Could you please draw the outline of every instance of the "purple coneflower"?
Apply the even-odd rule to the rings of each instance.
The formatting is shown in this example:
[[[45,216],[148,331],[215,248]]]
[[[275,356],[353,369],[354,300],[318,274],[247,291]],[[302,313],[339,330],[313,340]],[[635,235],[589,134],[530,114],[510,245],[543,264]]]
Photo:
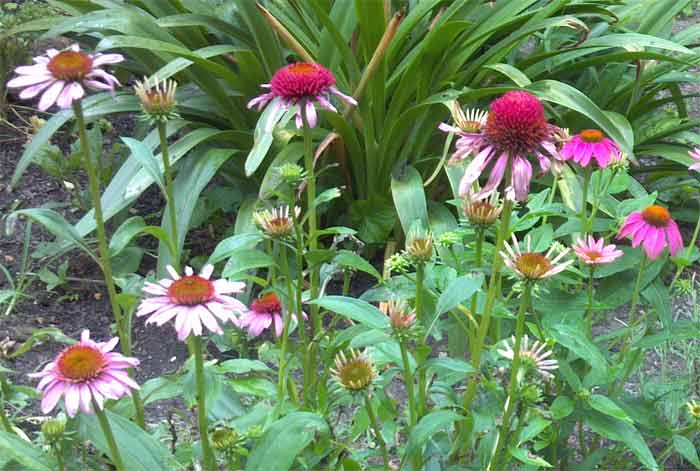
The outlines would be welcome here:
[[[247,329],[250,335],[257,337],[265,330],[274,324],[275,336],[279,337],[283,334],[284,322],[282,316],[282,307],[278,298],[274,292],[268,292],[252,302],[250,308],[245,310],[240,320],[240,327]]]
[[[648,258],[654,261],[663,251],[667,244],[673,257],[683,246],[682,238],[677,223],[672,219],[668,209],[658,205],[652,205],[641,211],[633,212],[626,219],[617,236],[620,239],[632,235],[632,247],[638,247],[641,243]]]
[[[105,399],[117,400],[126,395],[130,395],[132,390],[139,390],[138,384],[130,378],[126,370],[139,365],[139,360],[113,351],[119,340],[116,336],[107,342],[96,342],[90,339],[90,330],[83,330],[81,337],[81,341],[64,349],[53,361],[47,364],[41,372],[30,374],[31,378],[41,378],[37,387],[43,396],[41,406],[42,412],[46,414],[53,410],[63,396],[67,415],[74,417],[79,409],[88,414],[93,413],[93,402],[102,410]]]
[[[690,170],[694,170],[700,172],[700,148],[696,148],[688,152],[689,156],[696,162],[692,164],[691,164],[688,169]]]
[[[587,167],[594,158],[600,168],[605,168],[613,160],[619,158],[620,154],[619,146],[612,140],[605,136],[602,131],[595,129],[587,129],[574,136],[565,144],[560,153],[562,158],[566,160],[572,159],[582,167]]]
[[[213,333],[220,334],[224,333],[218,322],[231,322],[237,326],[239,322],[235,312],[246,312],[245,304],[227,294],[241,293],[246,285],[241,282],[230,282],[224,279],[210,280],[214,265],[206,265],[199,275],[195,275],[191,267],[185,267],[185,276],[180,276],[171,265],[166,268],[171,277],[161,280],[157,283],[146,282],[143,291],[154,296],[143,300],[139,306],[136,316],[149,315],[146,324],[154,323],[160,326],[175,318],[174,325],[180,341],[185,340],[189,335],[202,336],[203,326]]]
[[[617,248],[613,243],[606,246],[603,238],[597,240],[592,236],[588,236],[586,240],[579,238],[573,248],[574,251],[580,260],[587,265],[600,265],[610,263],[625,254]]]
[[[522,253],[517,239],[513,233],[512,237],[513,241],[513,247],[506,242],[504,244],[505,251],[500,252],[505,264],[515,272],[519,276],[528,280],[535,281],[553,276],[563,271],[572,264],[575,260],[569,260],[561,263],[557,263],[569,252],[568,248],[555,257],[551,258],[554,246],[545,254],[532,251],[530,238],[526,237],[525,241],[526,247],[526,251]]]
[[[46,55],[35,57],[33,65],[16,67],[15,72],[19,75],[7,83],[7,88],[23,88],[19,95],[19,99],[31,99],[43,92],[38,105],[38,110],[45,111],[55,103],[62,109],[70,108],[74,100],[80,100],[85,94],[85,87],[95,90],[104,90],[113,91],[119,84],[117,78],[101,69],[101,66],[118,63],[124,60],[123,56],[119,54],[103,54],[99,53],[91,54],[81,52],[79,46],[76,44],[63,51],[52,49],[47,50]]]
[[[256,107],[260,110],[267,105],[277,108],[288,109],[293,106],[298,106],[295,118],[297,128],[301,128],[303,124],[302,117],[302,107],[305,111],[307,122],[310,127],[316,127],[317,121],[316,104],[333,112],[338,111],[330,101],[331,95],[335,95],[350,105],[357,105],[357,100],[339,91],[335,86],[336,81],[333,73],[324,67],[314,63],[303,62],[288,65],[277,70],[269,83],[261,86],[270,90],[269,92],[261,95],[248,102],[248,108]]]
[[[528,159],[530,155],[536,156],[542,172],[548,172],[552,158],[560,158],[557,151],[555,136],[558,128],[547,122],[542,104],[536,97],[525,91],[510,91],[492,102],[487,120],[480,133],[459,132],[462,140],[453,159],[458,157],[462,158],[474,153],[474,158],[469,164],[460,183],[460,195],[464,196],[489,166],[493,163],[488,180],[480,193],[487,194],[498,187],[503,179],[508,165],[511,165],[511,181],[505,184],[513,191],[506,191],[518,201],[526,201],[532,176],[532,165]]]

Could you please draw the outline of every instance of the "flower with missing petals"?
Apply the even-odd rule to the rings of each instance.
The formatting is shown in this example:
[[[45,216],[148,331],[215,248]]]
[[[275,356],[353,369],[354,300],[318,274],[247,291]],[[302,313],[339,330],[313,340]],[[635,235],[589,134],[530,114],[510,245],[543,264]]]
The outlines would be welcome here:
[[[532,251],[530,238],[528,235],[525,240],[526,247],[526,251],[522,252],[515,234],[512,235],[513,242],[512,246],[506,242],[504,244],[505,251],[500,252],[505,264],[515,272],[518,276],[531,281],[539,280],[553,276],[563,271],[573,264],[575,260],[571,260],[560,263],[558,262],[569,252],[568,248],[562,251],[555,257],[551,258],[554,248],[553,246],[546,254]]]
[[[139,366],[139,360],[113,351],[119,340],[116,336],[107,342],[96,342],[90,339],[89,330],[83,330],[81,337],[81,341],[64,349],[53,361],[47,364],[41,372],[28,375],[33,378],[41,378],[37,387],[43,396],[41,406],[42,412],[46,414],[53,410],[63,396],[67,415],[74,418],[79,409],[86,414],[93,413],[93,403],[102,410],[105,399],[117,400],[126,395],[131,395],[131,391],[140,389],[138,384],[128,376],[127,370]]]
[[[253,216],[256,223],[268,236],[275,238],[281,238],[290,236],[294,231],[294,218],[291,217],[289,206],[285,205],[276,207],[271,210],[267,209],[255,212]],[[295,218],[300,216],[301,209],[295,206],[294,211]]]
[[[251,100],[248,104],[248,108],[257,107],[259,111],[268,104],[276,110],[285,110],[296,106],[295,122],[298,129],[304,126],[302,114],[303,109],[309,127],[315,127],[317,123],[316,105],[334,112],[338,111],[330,101],[331,95],[335,95],[350,105],[356,106],[357,102],[354,98],[342,93],[335,87],[336,81],[333,73],[324,67],[315,63],[302,62],[288,65],[277,70],[269,83],[261,86],[271,91]],[[279,115],[278,113],[272,112],[272,116]]]
[[[465,195],[463,201],[463,206],[464,214],[472,225],[478,227],[488,227],[498,220],[502,210],[502,206],[497,191],[493,191],[489,194],[481,195],[477,192],[470,192]]]
[[[159,81],[154,77],[152,78],[146,78],[142,81],[137,81],[134,87],[134,91],[140,101],[143,112],[146,117],[156,122],[162,122],[179,117],[175,111],[176,104],[175,95],[177,84],[174,80],[167,80]]]
[[[392,299],[384,303],[381,303],[380,308],[389,318],[391,327],[396,330],[402,330],[409,329],[413,324],[416,318],[416,314],[415,311],[411,310],[406,302],[402,300]]]
[[[488,115],[488,111],[477,109],[468,109],[464,111],[456,100],[450,104],[450,111],[456,127],[443,122],[437,127],[444,132],[451,132],[460,135],[455,145],[456,150],[448,163],[455,164],[471,155],[480,142],[479,138],[471,135],[480,133],[487,121]]]
[[[432,258],[434,245],[433,236],[431,232],[422,228],[421,224],[416,224],[411,227],[407,236],[406,247],[406,251],[411,259],[420,263],[424,263],[428,261]]]
[[[544,342],[534,341],[531,346],[529,336],[524,335],[521,342],[520,349],[520,365],[526,372],[531,371],[535,371],[546,379],[553,377],[551,371],[558,369],[558,364],[557,360],[548,358],[552,355],[552,351],[548,349]],[[513,336],[510,341],[506,340],[503,343],[503,348],[496,351],[503,357],[512,361],[514,358],[515,337]]]
[[[582,167],[587,167],[594,158],[597,163],[599,168],[606,168],[610,162],[619,158],[620,154],[620,149],[618,145],[601,131],[597,129],[587,129],[574,136],[565,144],[560,153],[561,157],[565,160],[572,159]]]
[[[136,313],[137,317],[148,316],[146,324],[154,323],[160,326],[175,318],[174,326],[180,340],[185,340],[189,335],[202,336],[203,326],[211,332],[221,335],[223,331],[219,323],[231,322],[235,325],[240,324],[236,312],[241,313],[247,310],[244,304],[228,294],[241,293],[246,285],[241,282],[230,282],[224,279],[210,280],[214,269],[213,265],[206,265],[197,276],[191,267],[185,267],[185,276],[180,276],[171,265],[166,267],[171,277],[161,280],[157,283],[146,282],[143,291],[155,296],[143,299]]]
[[[593,236],[589,236],[585,239],[579,238],[573,247],[574,251],[580,260],[585,264],[595,266],[610,263],[625,254],[613,244],[606,245],[603,238],[596,240]]]
[[[631,213],[626,219],[617,236],[620,239],[628,236],[632,236],[632,247],[637,247],[642,244],[647,257],[652,260],[658,258],[668,244],[672,257],[684,246],[677,223],[672,219],[668,209],[658,205],[651,205],[643,210]]]
[[[688,169],[700,172],[700,148],[694,148],[694,149],[688,152],[689,156],[694,160],[694,163],[689,166]]]
[[[480,193],[485,195],[498,188],[503,180],[507,167],[511,166],[511,180],[504,185],[512,190],[508,192],[517,201],[526,201],[532,176],[532,165],[529,159],[529,155],[536,156],[543,174],[550,169],[552,159],[559,159],[555,136],[559,128],[548,123],[545,116],[543,105],[536,97],[525,91],[510,91],[492,102],[486,123],[480,133],[459,132],[463,143],[458,142],[457,151],[452,158],[459,160],[469,155],[474,155],[466,170],[459,187],[460,195],[465,196],[482,174],[491,166],[490,174],[487,182]]]
[[[41,94],[38,106],[39,111],[46,111],[55,103],[62,109],[70,108],[74,100],[80,100],[85,94],[85,88],[113,91],[119,84],[117,78],[101,69],[101,66],[118,63],[124,60],[123,56],[119,54],[90,54],[80,51],[80,47],[76,44],[63,51],[48,49],[45,55],[34,57],[34,65],[17,67],[14,72],[19,75],[8,82],[6,88],[23,88],[19,95],[19,99],[31,99]]]
[[[351,392],[360,392],[365,390],[370,387],[377,375],[376,371],[372,362],[365,353],[361,353],[356,350],[350,350],[349,355],[346,356],[344,352],[338,353],[335,358],[335,369],[330,370],[332,375],[339,385]]]

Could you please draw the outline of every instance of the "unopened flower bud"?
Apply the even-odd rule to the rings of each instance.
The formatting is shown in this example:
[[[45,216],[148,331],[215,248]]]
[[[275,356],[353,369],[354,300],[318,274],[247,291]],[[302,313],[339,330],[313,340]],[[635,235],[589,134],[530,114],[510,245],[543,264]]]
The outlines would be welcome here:
[[[46,442],[51,443],[55,443],[61,440],[65,431],[66,421],[62,419],[57,418],[53,418],[43,423],[41,428],[42,434]]]
[[[407,236],[406,249],[407,252],[414,262],[424,263],[432,259],[434,246],[432,233],[422,228],[421,224],[417,224],[412,227]]]
[[[238,435],[236,431],[228,427],[219,427],[211,434],[212,444],[213,448],[218,451],[223,452],[231,450],[236,444],[238,440]]]
[[[142,81],[137,81],[134,87],[134,91],[141,102],[141,106],[146,118],[156,122],[162,122],[179,117],[175,111],[176,104],[175,95],[177,84],[174,80],[168,80],[160,81],[156,78],[146,78]]]

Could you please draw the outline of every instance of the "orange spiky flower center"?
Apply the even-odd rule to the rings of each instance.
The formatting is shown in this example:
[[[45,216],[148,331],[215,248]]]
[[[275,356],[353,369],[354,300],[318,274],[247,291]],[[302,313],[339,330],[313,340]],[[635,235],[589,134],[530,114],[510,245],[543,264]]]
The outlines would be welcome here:
[[[661,206],[657,205],[653,205],[646,208],[642,213],[642,217],[644,221],[651,225],[655,227],[666,227],[671,219],[671,215],[667,209]]]
[[[598,143],[605,139],[605,135],[602,131],[595,129],[587,129],[580,132],[580,136],[582,140],[588,143]]]
[[[52,58],[47,65],[47,68],[56,79],[75,81],[83,79],[86,75],[92,71],[92,60],[89,55],[81,52],[73,51],[63,51]]]
[[[214,284],[209,280],[197,275],[190,276],[184,276],[172,283],[168,289],[168,295],[173,302],[182,305],[196,305],[204,303],[212,299],[215,294]]]
[[[252,310],[258,313],[265,313],[270,314],[279,313],[281,310],[281,304],[278,298],[274,292],[270,292],[263,295],[254,301],[251,305]]]
[[[528,253],[523,253],[516,259],[515,264],[519,272],[529,279],[538,279],[543,277],[552,267],[551,263],[542,253],[526,252]]]
[[[106,363],[106,360],[103,353],[97,348],[81,344],[76,344],[65,349],[60,355],[56,363],[59,371],[63,377],[77,382],[90,380],[99,375]]]

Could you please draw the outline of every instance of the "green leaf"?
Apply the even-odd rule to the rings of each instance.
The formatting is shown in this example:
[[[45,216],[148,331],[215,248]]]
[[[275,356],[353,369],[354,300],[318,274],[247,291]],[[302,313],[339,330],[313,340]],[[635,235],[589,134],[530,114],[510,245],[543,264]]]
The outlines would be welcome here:
[[[698,469],[700,469],[700,460],[698,456],[697,451],[693,443],[687,438],[681,435],[673,435],[673,443],[675,448],[678,452],[681,455],[694,466]]]
[[[128,419],[109,411],[105,411],[119,449],[125,468],[131,471],[168,471],[182,468],[174,468],[174,458],[163,444]],[[110,451],[109,447],[95,415],[80,414],[78,418],[78,434],[82,440],[90,440],[98,450],[109,455]]]
[[[532,83],[530,79],[521,71],[515,67],[509,64],[500,63],[496,64],[485,65],[484,68],[491,69],[501,73],[511,80],[515,84],[520,87],[526,87]]]
[[[665,285],[661,281],[657,279],[646,287],[642,292],[642,296],[650,302],[662,322],[664,330],[670,329],[673,321],[673,315],[671,305],[671,301],[668,290]]]
[[[405,234],[407,234],[410,229],[416,221],[420,221],[422,227],[427,229],[429,226],[426,199],[422,179],[419,173],[415,168],[409,166],[404,168],[399,175],[392,175],[391,188],[395,207]]]
[[[542,458],[533,454],[528,450],[520,448],[509,447],[509,453],[520,462],[533,466],[549,468],[553,467],[552,465]]]
[[[275,106],[275,103],[279,103],[280,98],[275,98],[270,104],[266,106],[257,123],[253,136],[253,145],[245,161],[244,165],[246,176],[252,175],[258,168],[263,161],[274,140],[274,131],[276,126],[283,127],[293,114],[294,108],[287,110],[280,106]]]
[[[604,414],[631,424],[633,424],[633,420],[628,415],[628,414],[609,398],[605,396],[597,394],[592,394],[588,400],[588,404],[594,409]]]
[[[121,137],[122,140],[132,152],[132,156],[141,164],[143,168],[165,194],[165,184],[163,179],[162,172],[158,162],[152,152],[143,142],[127,137]]]
[[[265,432],[249,456],[244,471],[286,471],[291,468],[297,455],[305,448],[316,439],[318,434],[325,435],[329,433],[328,425],[322,417],[316,414],[308,412],[294,412],[273,423]]]
[[[15,358],[20,356],[32,349],[35,345],[48,339],[51,339],[57,342],[70,345],[76,342],[75,340],[65,335],[59,328],[51,327],[42,328],[34,330],[29,338],[25,341],[14,351],[7,358]]]
[[[364,243],[375,243],[384,244],[395,224],[395,212],[390,202],[383,198],[377,196],[373,196],[365,200],[354,200],[350,207],[350,219],[352,226],[358,230],[358,236]]]
[[[450,410],[438,410],[430,413],[421,418],[417,425],[413,429],[410,434],[406,448],[405,456],[410,456],[424,445],[426,441],[442,429],[445,429],[455,422],[464,419],[462,415]]]
[[[18,436],[4,431],[0,431],[0,449],[3,459],[8,458],[24,466],[27,471],[54,471],[58,469],[58,465],[53,457],[43,453],[41,449],[24,440]]]
[[[550,411],[553,419],[557,421],[569,416],[573,412],[574,408],[574,404],[572,400],[568,397],[564,396],[558,396],[554,401],[550,407]]]
[[[244,374],[252,372],[270,372],[271,370],[266,364],[261,361],[242,358],[238,359],[234,359],[225,361],[219,365],[219,369],[223,372],[237,374]]]
[[[209,258],[208,263],[213,264],[217,263],[222,260],[229,258],[233,254],[242,249],[250,249],[256,246],[264,239],[261,233],[242,233],[227,238],[218,243],[214,251]]]
[[[357,254],[348,250],[340,250],[333,260],[337,264],[343,267],[362,271],[374,277],[379,281],[381,280],[381,275],[369,262]]]
[[[445,290],[440,295],[437,302],[436,311],[436,317],[452,309],[465,300],[471,298],[473,294],[479,290],[484,280],[483,274],[475,275],[464,275],[454,279],[450,282]]]
[[[446,357],[444,358],[434,358],[425,362],[421,367],[429,371],[433,370],[444,371],[461,374],[465,376],[475,372],[474,367],[469,363],[463,360]]]
[[[242,273],[252,269],[267,267],[276,266],[274,258],[265,252],[258,250],[244,249],[235,252],[232,254],[222,272],[223,277],[228,278],[233,278],[241,275]]]
[[[655,471],[659,468],[651,452],[639,431],[631,424],[595,412],[584,416],[584,422],[596,433],[606,438],[614,441],[623,442],[635,455],[646,468]]]
[[[353,320],[373,328],[384,329],[389,327],[389,321],[386,315],[372,305],[364,301],[353,298],[341,296],[324,296],[310,303],[316,304],[327,310],[340,314]]]
[[[134,237],[141,233],[146,226],[144,219],[140,216],[133,216],[124,221],[114,233],[111,238],[109,243],[110,255],[114,256],[121,252],[130,242]]]
[[[607,372],[608,366],[605,358],[596,345],[587,338],[585,333],[585,329],[575,325],[559,323],[552,326],[547,330],[556,341],[568,349],[580,358],[589,363],[592,367],[599,375],[603,375]]]

